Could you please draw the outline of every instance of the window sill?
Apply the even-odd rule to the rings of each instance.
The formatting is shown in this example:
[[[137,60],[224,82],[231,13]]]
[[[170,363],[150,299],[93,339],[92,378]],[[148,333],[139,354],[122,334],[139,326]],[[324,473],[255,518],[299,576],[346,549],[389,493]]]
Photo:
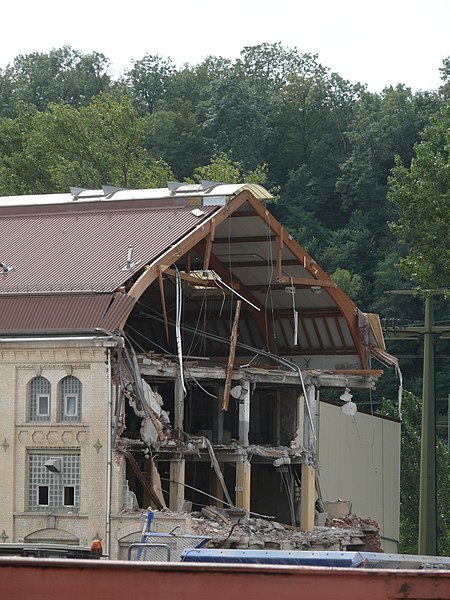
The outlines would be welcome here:
[[[66,428],[68,427],[89,429],[89,425],[83,421],[78,422],[70,421],[65,422],[39,421],[34,421],[32,422],[20,423],[16,423],[15,426],[18,427],[38,428],[39,427]]]
[[[35,518],[40,516],[43,517],[59,517],[57,518],[66,517],[75,517],[88,518],[88,514],[79,512],[67,512],[52,510],[53,511],[34,511],[14,512],[12,516],[17,517]]]

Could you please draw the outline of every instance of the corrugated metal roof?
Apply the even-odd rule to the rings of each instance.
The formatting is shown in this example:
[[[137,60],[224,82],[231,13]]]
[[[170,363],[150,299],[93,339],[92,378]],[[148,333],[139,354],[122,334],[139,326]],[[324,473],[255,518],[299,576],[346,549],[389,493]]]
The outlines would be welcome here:
[[[96,210],[83,211],[81,206],[79,211],[67,213],[23,215],[0,215],[0,262],[15,267],[13,271],[0,275],[0,294],[82,291],[112,292],[124,283],[143,266],[158,257],[161,253],[199,225],[216,210],[216,206],[202,207],[203,216],[198,217],[193,214],[191,207],[178,208],[140,209],[127,210],[122,208],[115,210],[113,206],[103,206]],[[133,248],[133,267],[129,270],[123,270],[127,262],[128,246]]]
[[[0,296],[0,334],[54,333],[71,331],[82,332],[93,331],[103,323],[104,319],[113,298],[111,294],[92,295],[76,294],[63,294],[59,295],[38,295]]]

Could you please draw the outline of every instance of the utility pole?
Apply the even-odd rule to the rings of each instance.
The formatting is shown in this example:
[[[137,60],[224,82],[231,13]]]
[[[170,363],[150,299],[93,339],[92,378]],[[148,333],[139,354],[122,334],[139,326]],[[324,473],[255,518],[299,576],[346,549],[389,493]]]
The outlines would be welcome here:
[[[434,370],[434,342],[433,319],[433,295],[428,295],[425,300],[425,313],[423,367],[423,391],[421,441],[419,524],[419,539],[418,548],[419,554],[430,555],[436,555],[437,551],[436,486],[436,435],[435,430],[436,412]]]
[[[418,552],[422,555],[436,555],[437,551],[436,485],[436,410],[434,372],[435,359],[434,352],[434,339],[436,334],[446,338],[450,337],[450,326],[434,326],[433,319],[433,295],[446,293],[450,290],[428,290],[425,299],[425,320],[424,327],[408,326],[404,327],[388,327],[384,328],[384,334],[387,339],[415,339],[423,334],[423,385],[421,439],[420,480],[419,503],[419,529]],[[387,293],[402,295],[412,295],[417,293],[413,290],[396,290]]]

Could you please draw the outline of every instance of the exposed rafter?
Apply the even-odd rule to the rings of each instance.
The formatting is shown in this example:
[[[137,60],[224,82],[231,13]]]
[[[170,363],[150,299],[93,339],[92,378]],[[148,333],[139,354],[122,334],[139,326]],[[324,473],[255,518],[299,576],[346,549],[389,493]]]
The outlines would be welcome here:
[[[321,286],[330,296],[339,307],[347,323],[352,338],[358,353],[362,368],[367,368],[368,364],[368,357],[361,338],[358,326],[357,317],[357,307],[347,295],[337,287],[334,286],[334,282],[320,266],[309,255],[280,225],[263,205],[259,201],[250,196],[249,203],[251,207],[265,220],[270,228],[275,234],[283,237],[283,243],[291,252],[295,256],[299,257],[299,264],[303,266],[315,279],[330,282],[329,287]]]

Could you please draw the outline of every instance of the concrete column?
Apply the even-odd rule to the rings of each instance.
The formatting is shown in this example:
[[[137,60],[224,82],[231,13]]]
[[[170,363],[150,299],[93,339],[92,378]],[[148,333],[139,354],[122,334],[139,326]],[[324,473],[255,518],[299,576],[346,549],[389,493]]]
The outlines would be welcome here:
[[[185,459],[175,459],[170,461],[170,491],[169,506],[170,510],[176,511],[180,510],[181,506],[185,500],[185,489],[184,485],[185,481]]]
[[[174,427],[179,429],[184,430],[184,393],[182,385],[181,377],[179,377],[175,380],[174,391]]]
[[[311,466],[305,463],[302,463],[301,468],[301,489],[300,504],[301,502],[300,511],[300,527],[307,531],[314,531],[315,503],[315,469]]]
[[[235,489],[236,495],[236,507],[250,512],[250,495],[251,473],[251,466],[247,459],[243,458],[242,462],[238,462],[236,465],[236,485]]]
[[[250,410],[250,399],[251,395],[250,388],[250,382],[244,381],[243,380],[241,394],[239,400],[239,443],[243,448],[248,447],[249,443]]]

